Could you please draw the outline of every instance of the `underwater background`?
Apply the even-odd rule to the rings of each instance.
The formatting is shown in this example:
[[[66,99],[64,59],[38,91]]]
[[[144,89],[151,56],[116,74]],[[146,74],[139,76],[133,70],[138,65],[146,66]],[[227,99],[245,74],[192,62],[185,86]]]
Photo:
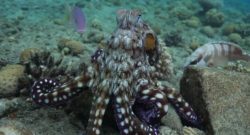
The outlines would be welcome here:
[[[175,112],[173,108],[162,121],[163,125],[161,129],[161,134],[169,134],[173,135],[186,134],[200,135],[201,134],[218,134],[245,135],[250,134],[250,68],[249,59],[241,61],[235,61],[226,65],[215,67],[207,70],[197,69],[198,74],[195,69],[185,73],[183,67],[188,57],[198,48],[207,43],[220,41],[233,43],[240,47],[245,54],[250,54],[250,0],[132,0],[28,0],[0,0],[0,135],[74,135],[79,135],[84,134],[86,124],[91,103],[89,96],[84,95],[73,100],[71,104],[66,107],[58,108],[42,107],[35,104],[30,97],[30,89],[34,81],[44,77],[49,77],[42,70],[36,71],[43,61],[36,62],[37,57],[47,58],[53,56],[54,61],[61,61],[60,65],[48,65],[56,67],[51,72],[58,76],[62,80],[66,80],[71,79],[79,74],[84,67],[81,67],[84,62],[88,66],[91,62],[91,55],[95,52],[97,48],[105,48],[107,41],[113,32],[117,29],[116,18],[116,11],[120,9],[138,9],[141,13],[141,17],[154,31],[158,38],[162,40],[167,48],[166,53],[170,55],[171,65],[169,65],[171,70],[166,83],[175,88],[184,92],[196,87],[197,82],[201,80],[201,85],[210,83],[222,93],[211,90],[212,86],[208,88],[208,94],[215,94],[216,99],[204,101],[204,105],[208,107],[201,107],[204,99],[198,101],[199,105],[194,105],[204,118],[205,120],[201,128],[191,127],[182,123]],[[120,134],[118,130],[112,116],[106,116],[103,123],[102,134]],[[223,106],[230,110],[224,117],[216,116],[223,113]],[[197,80],[185,85],[184,79],[189,80],[193,78]],[[208,74],[218,78],[220,82],[210,76],[204,79]],[[48,51],[34,56],[35,53],[40,52],[45,50]],[[190,94],[188,102],[193,102]],[[209,110],[209,107],[219,109],[217,110]],[[195,75],[202,77],[200,79],[196,79]],[[208,106],[213,103],[217,104],[214,106]],[[226,92],[227,88],[233,90]],[[227,95],[227,93],[231,93],[236,95]],[[221,96],[225,95],[225,101]],[[63,60],[60,59],[63,54]],[[233,118],[228,121],[227,118]],[[209,82],[214,79],[215,81]]]

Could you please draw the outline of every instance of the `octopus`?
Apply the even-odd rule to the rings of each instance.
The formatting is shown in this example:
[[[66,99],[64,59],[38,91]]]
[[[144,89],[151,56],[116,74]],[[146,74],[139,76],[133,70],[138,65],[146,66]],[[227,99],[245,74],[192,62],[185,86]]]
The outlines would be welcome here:
[[[92,105],[86,131],[86,135],[97,135],[101,134],[100,128],[102,125],[104,115],[108,104],[111,103],[114,116],[117,126],[121,135],[155,135],[159,134],[160,119],[167,114],[169,102],[173,105],[180,117],[189,122],[196,124],[198,120],[197,116],[191,107],[175,89],[157,82],[165,75],[156,65],[158,63],[164,61],[162,46],[160,45],[159,40],[154,32],[149,25],[144,22],[141,17],[141,13],[137,10],[117,10],[117,27],[109,39],[105,48],[98,48],[96,52],[91,56],[91,65],[87,66],[80,75],[62,84],[54,79],[46,78],[42,78],[34,83],[31,89],[31,95],[34,102],[40,105],[47,106],[56,106],[64,103],[76,96],[89,90],[93,95]]]

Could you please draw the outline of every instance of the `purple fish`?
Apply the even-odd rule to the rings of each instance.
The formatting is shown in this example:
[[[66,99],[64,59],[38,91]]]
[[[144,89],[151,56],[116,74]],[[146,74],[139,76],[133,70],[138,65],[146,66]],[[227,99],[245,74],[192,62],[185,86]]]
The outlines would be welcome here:
[[[71,20],[74,25],[77,32],[81,34],[84,32],[86,24],[85,14],[84,13],[81,9],[80,7],[74,6],[72,10],[72,14],[70,15],[72,15]]]

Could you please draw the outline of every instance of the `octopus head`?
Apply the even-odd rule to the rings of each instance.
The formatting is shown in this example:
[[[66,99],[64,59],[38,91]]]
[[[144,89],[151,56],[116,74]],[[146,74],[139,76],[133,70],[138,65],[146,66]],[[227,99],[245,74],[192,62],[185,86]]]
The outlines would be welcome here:
[[[118,10],[117,13],[117,18],[116,16],[118,27],[124,29],[130,29],[135,26],[140,25],[142,24],[141,15],[140,11],[138,10],[129,10],[121,9],[123,10]]]

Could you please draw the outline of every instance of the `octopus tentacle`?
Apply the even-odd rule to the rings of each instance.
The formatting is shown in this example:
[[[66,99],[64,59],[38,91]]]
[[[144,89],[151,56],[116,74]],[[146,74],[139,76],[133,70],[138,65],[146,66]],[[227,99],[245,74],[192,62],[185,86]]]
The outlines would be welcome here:
[[[162,90],[167,96],[168,99],[174,107],[177,112],[181,118],[182,118],[191,124],[198,125],[199,125],[199,121],[197,116],[193,109],[192,108],[183,98],[180,94],[179,92],[178,94],[174,88],[164,87],[166,88]]]
[[[114,97],[115,98],[114,101],[115,102],[114,107],[115,116],[117,125],[120,131],[120,134],[123,135],[154,135],[158,134],[158,129],[141,121],[138,118],[133,112],[132,108],[129,101],[128,96],[123,91],[119,91]]]
[[[136,114],[139,118],[149,124],[153,125],[158,126],[160,122],[160,119],[167,113],[168,109],[168,101],[165,94],[161,91],[161,87],[157,87],[159,88],[148,88],[142,89],[139,91],[134,105],[133,108]]]
[[[31,96],[34,101],[38,104],[40,105],[55,106],[61,105],[65,103],[69,100],[76,96],[80,93],[84,91],[84,90],[88,90],[88,88],[85,84],[89,81],[89,78],[84,76],[80,77],[77,77],[69,82],[66,83],[61,85],[55,80],[51,79],[42,79],[35,82],[31,89]]]
[[[106,110],[106,108],[109,102],[110,98],[110,92],[107,90],[110,88],[106,87],[102,87],[96,91],[94,91],[94,95],[92,105],[91,111],[90,112],[90,116],[88,122],[87,131],[87,135],[99,135],[100,133],[100,128],[102,124],[102,120]],[[108,86],[106,83],[105,86]],[[102,81],[104,82],[106,81]],[[105,83],[101,83],[103,84]]]

